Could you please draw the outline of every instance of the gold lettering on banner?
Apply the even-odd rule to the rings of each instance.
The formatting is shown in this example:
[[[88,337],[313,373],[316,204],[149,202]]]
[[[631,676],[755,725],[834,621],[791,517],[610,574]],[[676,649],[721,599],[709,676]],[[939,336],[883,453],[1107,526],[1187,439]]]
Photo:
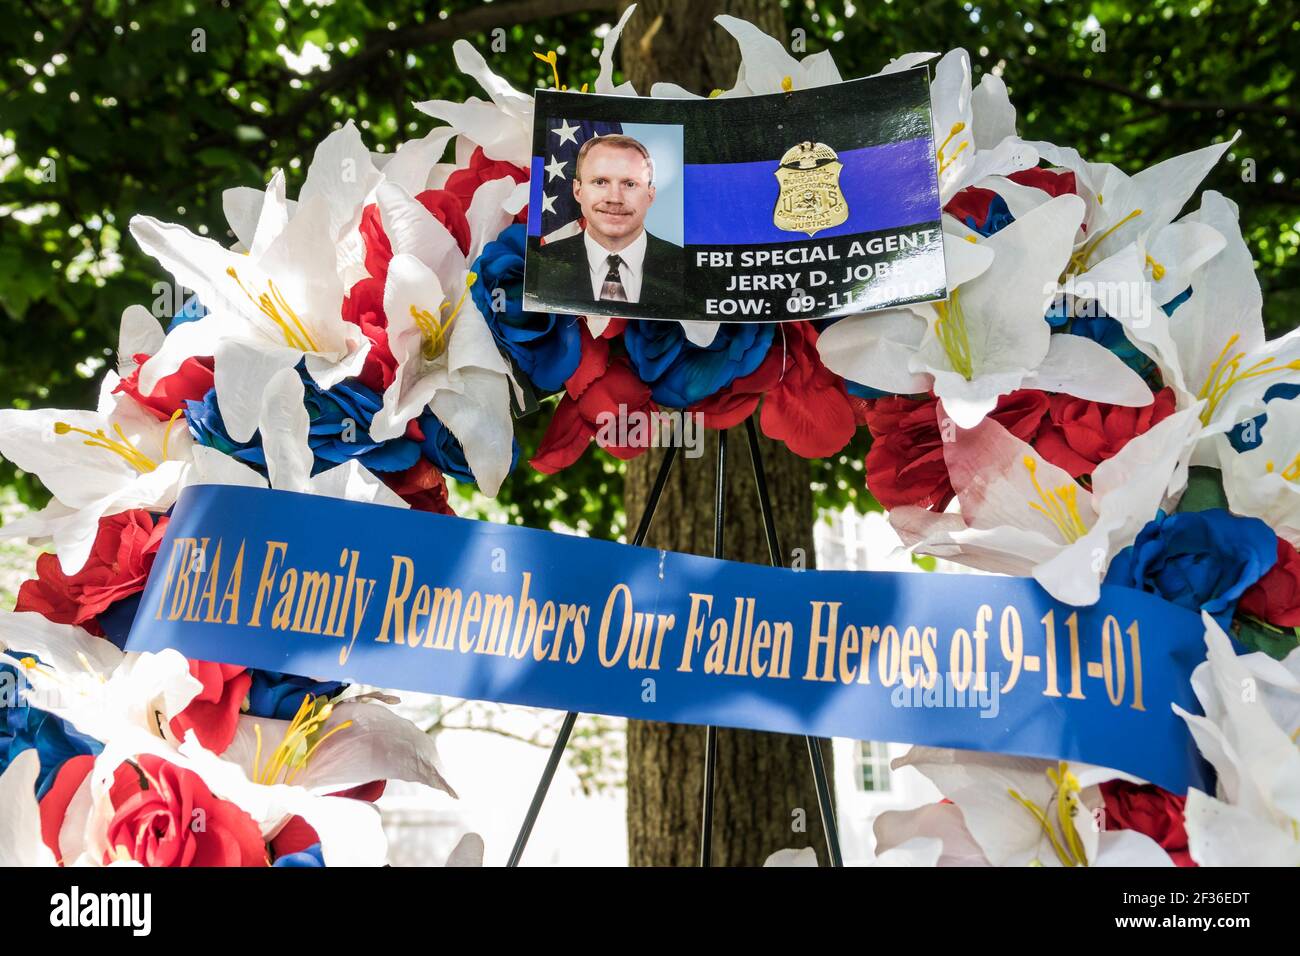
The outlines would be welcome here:
[[[394,630],[393,642],[400,644],[405,643],[404,630],[404,605],[409,596],[414,580],[413,561],[408,557],[400,555],[393,555],[387,600],[379,635],[374,639],[381,643],[389,643],[389,629],[391,624]]]
[[[832,672],[837,629],[838,613],[841,602],[812,601],[812,621],[810,631],[809,647],[807,668],[803,679],[827,682],[834,680]],[[829,620],[824,631],[822,627],[822,606],[829,607]],[[820,675],[817,674],[818,648],[824,648],[824,657]]]
[[[694,653],[698,651],[704,632],[705,623],[712,609],[713,595],[690,593],[690,594],[691,603],[687,623],[687,631],[683,646],[681,662],[677,669],[681,672],[692,672],[691,662]],[[702,614],[700,609],[702,604],[705,609]]]
[[[462,590],[445,587],[436,587],[433,592],[433,602],[423,647],[441,650],[452,650],[454,645],[454,638],[462,608]]]
[[[275,585],[279,561],[283,559],[287,551],[287,542],[277,541],[267,541],[266,546],[266,552],[263,566],[256,593],[253,611],[249,621],[249,627],[260,627],[262,609],[265,600],[271,593]]]

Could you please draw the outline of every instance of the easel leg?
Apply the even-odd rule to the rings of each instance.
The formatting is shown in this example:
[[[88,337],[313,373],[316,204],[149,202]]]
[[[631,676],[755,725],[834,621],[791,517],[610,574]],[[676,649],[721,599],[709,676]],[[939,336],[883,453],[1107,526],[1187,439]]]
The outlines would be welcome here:
[[[556,771],[578,716],[577,712],[567,712],[545,767],[507,863],[507,867],[515,867],[519,863]],[[663,457],[644,512],[631,543],[638,546],[643,544],[664,489],[677,451],[676,446],[668,446]]]
[[[717,728],[709,725],[706,729],[706,737],[700,853],[700,866],[711,867],[711,844],[714,807],[714,781],[717,747]],[[720,430],[718,434],[717,475],[713,558],[723,558],[725,515],[726,467],[727,457],[727,430]]]
[[[829,858],[833,867],[842,867],[843,863],[834,813],[824,764],[817,739],[808,735],[806,741],[817,794],[820,814],[826,839]],[[773,511],[767,486],[756,426],[752,416],[745,422],[754,474],[767,541],[771,564],[775,567],[783,567],[783,555],[778,540]]]

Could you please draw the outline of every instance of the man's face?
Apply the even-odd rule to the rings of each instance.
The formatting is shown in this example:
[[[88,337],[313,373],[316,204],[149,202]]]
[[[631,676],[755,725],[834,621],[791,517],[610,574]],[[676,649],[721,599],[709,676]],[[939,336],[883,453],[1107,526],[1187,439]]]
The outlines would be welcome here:
[[[639,152],[626,146],[592,146],[583,160],[581,172],[582,179],[573,181],[574,194],[587,221],[587,228],[597,238],[616,240],[636,237],[643,227],[644,218],[655,197],[655,187],[650,184],[650,166]]]

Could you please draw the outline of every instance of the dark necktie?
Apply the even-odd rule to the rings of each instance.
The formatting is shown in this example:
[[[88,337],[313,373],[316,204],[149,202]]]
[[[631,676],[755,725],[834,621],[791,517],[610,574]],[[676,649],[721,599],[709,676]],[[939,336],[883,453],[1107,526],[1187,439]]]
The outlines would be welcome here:
[[[603,282],[599,298],[603,301],[614,301],[627,302],[627,295],[620,276],[619,268],[622,263],[621,257],[617,255],[610,255],[607,259],[609,267],[607,274]]]

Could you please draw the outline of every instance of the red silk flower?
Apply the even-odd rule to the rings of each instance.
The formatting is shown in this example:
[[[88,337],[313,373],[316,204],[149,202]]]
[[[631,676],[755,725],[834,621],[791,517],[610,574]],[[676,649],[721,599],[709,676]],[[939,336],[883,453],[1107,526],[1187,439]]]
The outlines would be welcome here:
[[[1175,411],[1176,399],[1172,389],[1167,387],[1155,394],[1152,404],[1137,408],[1099,403],[1063,394],[1053,394],[1049,400],[1049,413],[1033,442],[1035,449],[1048,461],[1059,466],[1075,478],[1089,474],[1102,462],[1114,456],[1133,438],[1145,432]]]
[[[342,307],[342,319],[359,327],[371,343],[358,378],[365,386],[382,395],[395,378],[396,362],[388,342],[387,333],[387,320],[383,305],[384,280],[380,278],[364,278],[355,283],[344,299]]]
[[[1052,170],[1041,167],[1033,167],[1008,174],[1007,178],[1016,183],[1040,189],[1052,197],[1069,194],[1077,194],[1077,186],[1075,174],[1072,170]]]
[[[783,358],[784,368],[778,380],[765,394],[759,420],[762,432],[774,440],[784,442],[791,451],[804,458],[822,458],[839,452],[853,438],[857,425],[853,405],[850,401],[843,379],[828,370],[822,363],[816,345],[818,333],[809,321],[778,324],[771,349]]]
[[[1280,627],[1300,627],[1300,552],[1285,539],[1279,536],[1277,542],[1277,560],[1271,569],[1243,594],[1238,605],[1238,609],[1270,624]]]
[[[380,477],[391,490],[402,498],[412,509],[434,513],[455,516],[455,512],[449,504],[447,487],[443,473],[428,459],[422,457],[411,467],[403,471],[394,473],[380,473]],[[408,438],[410,429],[418,426],[414,420],[408,425]]]
[[[866,483],[871,494],[887,509],[912,505],[942,512],[955,496],[944,456],[944,440],[955,438],[955,425],[940,422],[937,416],[938,399],[932,396],[919,401],[898,395],[872,400],[866,419],[874,441],[866,457]],[[1048,396],[1037,390],[1020,390],[1000,398],[994,411],[989,416],[1022,440],[1029,441],[1038,429],[1048,409]]]
[[[1170,855],[1176,865],[1185,867],[1196,866],[1190,855],[1184,821],[1184,798],[1150,784],[1140,785],[1121,780],[1110,780],[1099,785],[1104,802],[1106,830],[1134,830],[1151,838]]]
[[[137,509],[102,518],[86,564],[75,575],[66,575],[55,553],[41,554],[36,561],[36,578],[21,584],[15,607],[16,611],[34,611],[57,623],[80,625],[96,635],[104,634],[95,619],[111,605],[143,590],[146,578],[158,551],[168,519],[164,516],[156,520],[149,512]]]
[[[213,359],[209,357],[192,357],[185,360],[177,371],[159,380],[150,394],[146,395],[139,390],[139,368],[150,356],[142,353],[132,356],[138,366],[114,388],[113,392],[127,394],[152,415],[161,421],[168,421],[176,411],[183,409],[186,400],[200,401],[214,385]]]
[[[483,183],[508,176],[518,183],[528,182],[530,176],[527,170],[508,162],[489,159],[484,153],[482,147],[476,147],[472,153],[468,168],[457,170],[450,174],[444,186],[445,190],[459,199],[464,209],[469,210],[474,194]],[[527,223],[527,205],[515,217],[515,222]]]
[[[125,859],[150,867],[224,866],[267,866],[267,850],[256,821],[238,806],[213,795],[200,775],[150,754],[119,765],[108,795],[114,812],[106,827],[106,836],[110,849],[103,862]],[[58,859],[58,835],[71,800],[93,767],[94,758],[80,755],[62,764],[53,785],[40,802],[42,837]]]
[[[604,337],[596,339],[584,333],[582,337],[582,351],[578,367],[565,383],[565,389],[537,452],[531,460],[532,467],[545,474],[553,474],[568,467],[579,459],[593,439],[609,453],[626,460],[642,455],[650,446],[648,430],[646,445],[617,445],[618,433],[608,437],[602,425],[624,420],[630,432],[642,415],[652,428],[657,407],[651,399],[651,391],[639,378],[624,356],[609,358],[609,340]]]
[[[191,730],[205,748],[217,754],[223,753],[233,740],[241,711],[251,685],[251,675],[243,666],[190,660],[189,665],[190,673],[203,684],[202,689],[181,713],[172,718],[169,725],[172,732],[178,739],[182,739]]]

